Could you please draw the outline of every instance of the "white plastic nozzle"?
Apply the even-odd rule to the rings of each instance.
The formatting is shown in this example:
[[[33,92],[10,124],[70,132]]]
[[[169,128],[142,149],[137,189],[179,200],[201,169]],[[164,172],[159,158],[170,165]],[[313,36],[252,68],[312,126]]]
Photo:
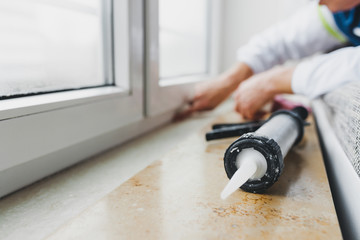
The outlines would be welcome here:
[[[245,183],[248,179],[252,177],[255,172],[256,172],[257,168],[256,164],[250,159],[246,161],[245,160],[241,167],[237,170],[221,193],[221,198],[224,200],[234,192]]]
[[[221,199],[225,199],[229,196],[250,179],[258,179],[262,178],[265,174],[267,169],[267,163],[265,157],[261,153],[257,151],[252,148],[248,148],[243,150],[237,155],[236,164],[238,170],[234,174],[228,183],[225,187],[221,194]]]

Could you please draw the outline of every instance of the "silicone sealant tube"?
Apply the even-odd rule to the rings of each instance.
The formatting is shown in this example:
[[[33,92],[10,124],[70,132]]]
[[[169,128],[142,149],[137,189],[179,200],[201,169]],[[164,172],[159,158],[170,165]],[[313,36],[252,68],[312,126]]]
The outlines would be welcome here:
[[[284,165],[283,158],[294,144],[298,143],[302,139],[304,130],[304,121],[308,114],[306,109],[302,107],[297,107],[290,111],[283,110],[273,113],[270,117],[257,131],[249,133],[243,135],[233,143],[229,147],[226,151],[224,157],[224,164],[225,170],[230,181],[221,193],[221,198],[225,199],[227,197],[239,188],[248,192],[259,193],[263,192],[274,184],[278,179],[282,172]]]

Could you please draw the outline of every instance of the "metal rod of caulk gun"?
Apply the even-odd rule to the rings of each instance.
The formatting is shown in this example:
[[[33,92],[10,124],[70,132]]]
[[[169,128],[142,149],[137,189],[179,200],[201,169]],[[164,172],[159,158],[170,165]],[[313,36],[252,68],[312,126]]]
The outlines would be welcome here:
[[[282,172],[284,166],[283,157],[285,157],[291,147],[301,141],[304,131],[305,120],[308,114],[307,110],[302,107],[297,107],[291,110],[281,110],[274,113],[268,119],[259,129],[254,132],[246,133],[229,146],[224,155],[224,165],[226,173],[230,180],[220,195],[222,199],[226,198],[240,187],[242,189],[248,192],[258,193],[263,192],[274,184],[278,179]]]

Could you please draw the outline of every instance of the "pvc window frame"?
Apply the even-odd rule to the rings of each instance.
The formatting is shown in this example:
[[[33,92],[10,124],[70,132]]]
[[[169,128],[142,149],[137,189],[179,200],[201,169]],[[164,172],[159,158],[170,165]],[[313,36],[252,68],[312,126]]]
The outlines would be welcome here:
[[[219,58],[220,60],[220,48],[221,44],[220,40],[221,32],[221,24],[223,4],[221,0],[209,0],[209,15],[208,19],[209,23],[208,32],[209,30],[209,45],[208,49],[209,53],[208,72],[205,74],[196,74],[184,77],[179,77],[168,79],[165,81],[160,81],[159,72],[159,13],[158,0],[148,0],[145,5],[146,11],[146,52],[145,56],[146,64],[146,116],[155,116],[175,109],[187,103],[194,93],[194,85],[199,82],[205,81],[219,73],[220,69]]]
[[[0,100],[0,130],[1,134],[0,143],[0,197],[43,177],[82,160],[81,156],[62,160],[64,164],[54,162],[53,165],[59,167],[41,168],[49,163],[36,165],[35,162],[39,159],[58,160],[62,158],[59,152],[63,154],[65,150],[94,139],[108,135],[134,122],[139,121],[144,118],[143,87],[144,37],[143,0],[104,0],[105,14],[104,25],[107,29],[105,48],[109,55],[106,59],[108,68],[106,72],[107,78],[115,80],[115,85],[88,89],[59,92],[4,100]],[[80,156],[94,154],[93,149],[85,148]],[[100,148],[95,148],[100,151],[110,147],[105,145]],[[37,169],[30,173],[29,169]],[[117,82],[122,84],[116,85]]]

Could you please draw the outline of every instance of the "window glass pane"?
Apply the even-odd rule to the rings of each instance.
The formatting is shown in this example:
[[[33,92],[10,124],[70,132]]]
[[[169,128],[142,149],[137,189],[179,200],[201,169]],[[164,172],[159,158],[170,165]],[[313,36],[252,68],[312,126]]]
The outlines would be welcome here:
[[[104,61],[102,21],[102,5],[101,0],[0,0],[0,97],[7,96],[78,88],[105,85],[104,68]]]
[[[202,74],[207,72],[208,28],[207,24],[208,6],[208,0],[159,0],[159,45],[160,79],[166,78],[179,77],[197,74]]]

